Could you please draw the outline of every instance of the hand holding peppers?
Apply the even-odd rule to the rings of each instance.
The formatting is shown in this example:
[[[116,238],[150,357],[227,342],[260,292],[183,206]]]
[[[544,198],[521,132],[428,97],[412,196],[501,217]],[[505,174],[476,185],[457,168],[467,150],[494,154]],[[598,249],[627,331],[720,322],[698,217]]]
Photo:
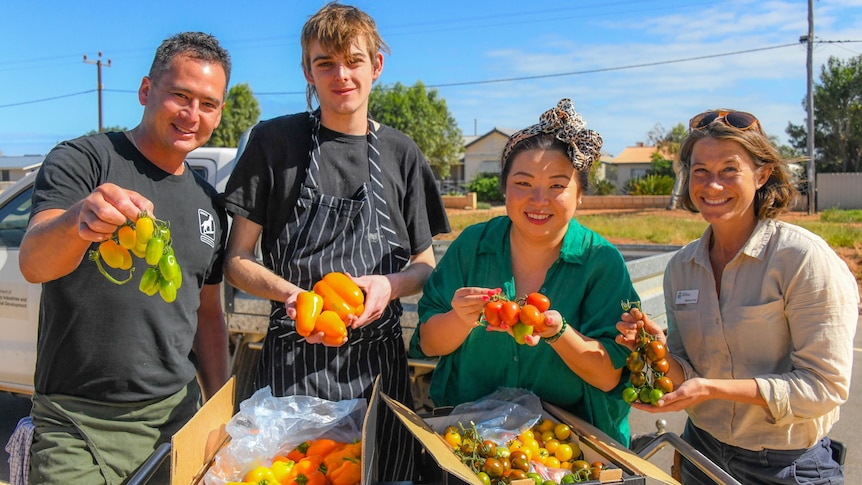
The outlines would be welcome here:
[[[313,291],[306,291],[299,294],[296,299],[296,325],[297,331],[301,336],[309,338],[309,342],[316,343],[313,334],[319,333],[323,335],[322,340],[316,341],[331,346],[338,346],[346,342],[347,334],[347,324],[354,318],[360,315],[364,309],[364,296],[361,290],[346,274],[337,272],[330,272],[314,285]]]

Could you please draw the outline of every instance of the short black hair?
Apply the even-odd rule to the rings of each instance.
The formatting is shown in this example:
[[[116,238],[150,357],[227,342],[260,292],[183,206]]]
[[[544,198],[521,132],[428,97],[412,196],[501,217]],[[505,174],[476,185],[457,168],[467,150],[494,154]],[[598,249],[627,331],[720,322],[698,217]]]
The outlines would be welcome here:
[[[150,79],[155,82],[170,69],[171,63],[176,56],[181,55],[208,62],[218,62],[225,71],[226,79],[226,91],[229,84],[231,69],[231,61],[229,53],[222,47],[214,36],[200,32],[183,32],[165,39],[157,49],[149,73]]]

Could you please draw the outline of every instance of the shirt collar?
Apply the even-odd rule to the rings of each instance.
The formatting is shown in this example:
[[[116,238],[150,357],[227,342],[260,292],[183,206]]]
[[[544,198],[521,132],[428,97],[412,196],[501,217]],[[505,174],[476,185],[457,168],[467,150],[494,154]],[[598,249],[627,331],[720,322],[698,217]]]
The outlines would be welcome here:
[[[489,221],[487,231],[483,236],[478,247],[478,254],[494,254],[503,253],[508,254],[510,250],[509,233],[511,229],[511,220],[506,216],[500,216]],[[576,219],[571,219],[562,243],[560,259],[567,263],[579,264],[584,262],[586,245],[585,244],[586,237],[585,230]]]
[[[765,218],[758,221],[751,235],[741,249],[739,253],[757,259],[764,259],[767,245],[776,229],[776,221],[772,218]],[[706,229],[696,244],[697,244],[696,250],[690,253],[686,260],[696,262],[710,268],[709,253],[709,243],[712,233],[712,227],[710,224]]]

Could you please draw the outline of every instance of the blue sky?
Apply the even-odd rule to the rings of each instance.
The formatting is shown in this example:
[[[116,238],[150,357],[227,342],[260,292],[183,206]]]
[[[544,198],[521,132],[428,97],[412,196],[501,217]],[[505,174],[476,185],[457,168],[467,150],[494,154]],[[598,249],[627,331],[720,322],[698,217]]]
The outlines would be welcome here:
[[[760,118],[767,132],[786,142],[785,126],[805,123],[806,49],[798,38],[808,32],[806,0],[745,0],[714,2],[627,0],[452,1],[358,0],[351,3],[372,14],[392,52],[386,59],[380,83],[413,85],[418,79],[439,91],[465,135],[482,134],[496,127],[518,129],[536,122],[539,115],[563,97],[570,97],[591,128],[604,136],[605,150],[616,156],[624,147],[643,141],[658,122],[667,130],[708,108],[728,107],[752,112]],[[83,63],[83,54],[95,60],[99,51],[112,66],[102,68],[104,126],[134,127],[143,113],[135,93],[151,62],[154,50],[165,37],[182,30],[199,30],[216,35],[233,56],[234,67],[231,84],[248,82],[261,104],[262,120],[305,109],[304,82],[300,68],[299,32],[304,21],[325,2],[298,0],[228,2],[221,0],[176,2],[76,1],[0,1],[0,150],[6,155],[45,154],[58,142],[98,128],[96,65]],[[815,45],[815,80],[830,55],[844,59],[862,55],[862,0],[815,0],[815,38],[825,42]]]

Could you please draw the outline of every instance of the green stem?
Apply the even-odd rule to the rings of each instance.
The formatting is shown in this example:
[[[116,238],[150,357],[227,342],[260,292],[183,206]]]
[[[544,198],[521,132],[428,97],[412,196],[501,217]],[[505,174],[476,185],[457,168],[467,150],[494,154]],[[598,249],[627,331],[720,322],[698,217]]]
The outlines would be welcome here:
[[[99,271],[103,276],[111,282],[117,285],[122,285],[132,280],[133,276],[134,267],[129,270],[129,275],[127,279],[123,280],[118,280],[108,273],[104,268],[101,263],[100,255],[98,251],[91,250],[89,253],[89,259],[93,260],[96,264]]]

